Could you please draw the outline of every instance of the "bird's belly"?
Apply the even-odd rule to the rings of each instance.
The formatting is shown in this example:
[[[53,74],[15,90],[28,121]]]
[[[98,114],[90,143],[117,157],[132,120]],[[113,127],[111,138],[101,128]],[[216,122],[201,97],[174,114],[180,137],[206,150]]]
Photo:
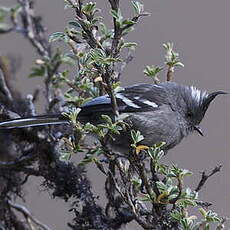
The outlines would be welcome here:
[[[167,111],[155,113],[155,118],[152,113],[153,112],[145,113],[145,114],[144,120],[143,118],[143,114],[136,114],[132,116],[131,116],[127,119],[130,120],[132,124],[134,129],[139,130],[144,137],[144,140],[140,143],[148,146],[152,146],[161,142],[165,142],[166,143],[164,147],[167,150],[172,148],[176,145],[181,141],[183,137],[181,133],[180,126],[178,123],[177,117],[169,111],[165,110]]]

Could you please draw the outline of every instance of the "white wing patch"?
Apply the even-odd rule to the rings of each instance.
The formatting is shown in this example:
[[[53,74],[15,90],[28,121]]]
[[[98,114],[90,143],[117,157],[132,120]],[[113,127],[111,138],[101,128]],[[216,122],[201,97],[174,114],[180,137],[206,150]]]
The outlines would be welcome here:
[[[127,105],[134,108],[141,108],[141,107],[137,105],[131,100],[123,95],[119,93],[117,95],[116,93],[116,98],[119,98],[120,99]]]
[[[141,108],[141,107],[133,102],[133,101],[121,94],[116,94],[116,97],[120,99],[126,104],[131,107],[136,108]],[[155,108],[159,106],[154,102],[150,101],[146,99],[142,99],[138,96],[135,96],[134,99],[137,100],[142,103],[152,107]]]
[[[159,106],[155,103],[151,101],[147,100],[143,100],[145,99],[141,100],[140,101],[145,104],[155,108]]]
[[[163,87],[157,84],[154,84],[154,87],[159,88],[163,88]]]

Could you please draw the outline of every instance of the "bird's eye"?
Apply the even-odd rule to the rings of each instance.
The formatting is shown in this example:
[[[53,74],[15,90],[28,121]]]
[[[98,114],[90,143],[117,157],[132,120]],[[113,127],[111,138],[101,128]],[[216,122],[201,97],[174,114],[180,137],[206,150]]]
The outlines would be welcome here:
[[[192,112],[187,112],[186,116],[187,114],[187,117],[191,118],[193,116]]]

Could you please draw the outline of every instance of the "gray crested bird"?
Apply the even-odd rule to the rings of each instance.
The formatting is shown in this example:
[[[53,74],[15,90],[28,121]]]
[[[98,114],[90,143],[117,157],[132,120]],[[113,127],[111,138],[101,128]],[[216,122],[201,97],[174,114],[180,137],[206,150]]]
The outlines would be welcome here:
[[[119,113],[127,115],[125,121],[131,124],[131,128],[140,131],[144,138],[141,144],[149,146],[162,142],[166,143],[163,148],[166,151],[172,148],[180,142],[185,137],[196,130],[200,135],[204,135],[198,125],[202,120],[210,104],[218,94],[227,94],[222,91],[217,91],[212,93],[208,93],[200,90],[193,86],[186,86],[171,82],[165,82],[157,84],[138,84],[126,87],[117,93],[116,97]],[[106,95],[95,98],[81,106],[81,110],[78,116],[79,121],[95,123],[100,123],[102,113],[113,117],[113,112],[110,97]],[[68,118],[60,114],[54,114],[50,115],[43,115],[39,116],[15,119],[1,122],[0,129],[7,129],[46,125],[59,124],[68,123]],[[115,141],[113,142],[113,146],[125,151],[130,147],[130,139],[129,130],[122,131],[120,135],[115,137]]]

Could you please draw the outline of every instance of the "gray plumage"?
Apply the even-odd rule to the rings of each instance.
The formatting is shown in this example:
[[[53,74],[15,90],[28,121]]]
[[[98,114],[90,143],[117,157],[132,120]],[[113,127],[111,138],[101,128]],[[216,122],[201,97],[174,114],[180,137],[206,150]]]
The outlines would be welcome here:
[[[221,91],[214,92],[209,94],[205,91],[201,91],[192,86],[186,86],[171,82],[166,82],[158,84],[139,84],[127,87],[116,94],[119,113],[127,115],[126,121],[130,124],[132,128],[140,131],[145,138],[141,144],[149,146],[164,141],[166,144],[163,150],[169,150],[179,143],[182,139],[195,130],[202,134],[202,133],[198,126],[203,118],[212,100],[219,94],[225,94],[225,92]],[[100,116],[103,114],[113,116],[112,110],[111,101],[108,95],[106,95],[93,99],[81,107],[81,111],[79,115],[79,120],[85,122],[100,123]],[[41,125],[67,123],[66,118],[59,114],[60,115],[47,115],[35,117],[12,120],[0,123],[0,128],[16,128]],[[129,131],[123,131],[119,137],[118,135],[112,145],[120,150],[125,151],[130,147],[130,138]]]

